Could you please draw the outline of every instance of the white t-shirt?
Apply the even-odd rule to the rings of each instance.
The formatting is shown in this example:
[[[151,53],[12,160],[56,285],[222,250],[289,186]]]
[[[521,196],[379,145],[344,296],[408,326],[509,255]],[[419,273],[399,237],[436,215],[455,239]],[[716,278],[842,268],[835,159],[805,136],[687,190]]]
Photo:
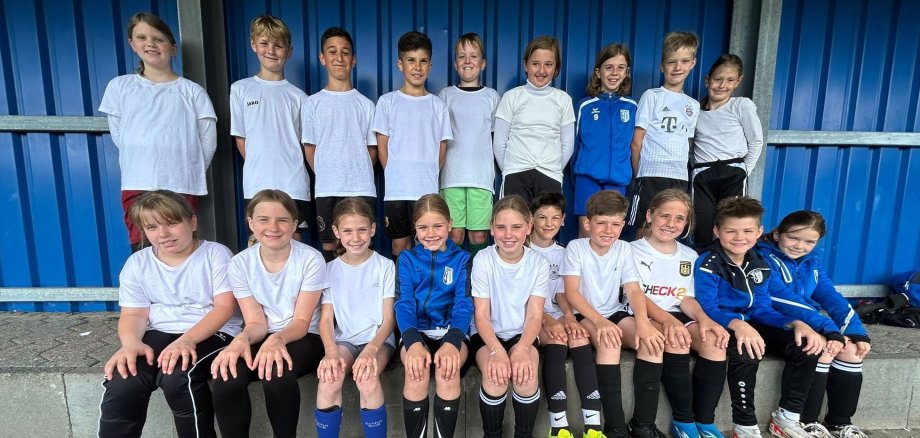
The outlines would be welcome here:
[[[352,266],[337,258],[328,263],[327,268],[330,286],[323,293],[322,304],[333,304],[335,319],[335,340],[347,342],[358,346],[369,343],[374,338],[383,322],[384,311],[382,302],[389,298],[395,298],[396,280],[394,262],[374,252],[370,258],[359,265]],[[386,342],[395,345],[395,337],[392,333]]]
[[[680,312],[680,304],[684,296],[695,297],[692,271],[698,253],[677,241],[677,251],[672,254],[663,254],[650,245],[646,239],[640,239],[630,243],[635,261],[635,266],[640,278],[639,283],[646,295],[650,299],[663,310],[669,312]]]
[[[500,339],[507,340],[523,332],[526,314],[527,301],[532,296],[546,298],[549,279],[549,264],[546,259],[529,248],[524,247],[524,255],[515,265],[504,262],[499,255],[494,244],[485,249],[478,252],[473,261],[471,284],[473,298],[485,298],[490,300],[491,320],[495,333]],[[471,328],[471,334],[477,333],[474,321]]]
[[[234,256],[230,263],[229,275],[235,298],[240,299],[251,296],[263,307],[270,333],[284,329],[293,320],[295,304],[300,293],[311,291],[318,294],[330,285],[327,279],[325,262],[320,252],[309,246],[292,240],[290,256],[282,269],[272,274],[266,270],[259,254],[260,244],[253,245]],[[311,319],[309,331],[318,335],[319,314],[319,303]]]
[[[581,238],[569,242],[566,248],[566,254],[562,275],[580,276],[579,291],[593,308],[604,317],[608,317],[616,312],[626,310],[626,299],[620,302],[620,286],[630,282],[638,282],[639,278],[629,243],[619,240],[615,241],[604,256],[599,255],[590,247],[589,238]]]
[[[301,140],[301,128],[304,121],[302,109],[307,96],[301,89],[285,80],[267,81],[256,76],[240,80],[231,85],[230,94],[231,125],[230,132],[232,136],[245,138],[245,159],[243,165],[243,186],[244,198],[251,198],[262,189],[275,189],[282,190],[294,199],[309,201],[311,197],[309,192],[310,180],[305,166]]]
[[[410,96],[398,90],[383,95],[379,99],[375,110],[374,131],[388,137],[388,160],[385,170],[385,201],[403,200],[414,201],[426,194],[439,192],[439,163],[440,141],[453,139],[447,107],[441,99],[431,94],[423,96]]]
[[[646,129],[641,152],[637,177],[661,177],[688,181],[687,166],[689,159],[689,138],[693,137],[700,110],[700,103],[685,94],[672,92],[662,87],[647,90],[640,99],[636,115],[636,127]]]
[[[504,93],[497,109],[495,117],[507,121],[510,125],[510,131],[501,166],[504,175],[535,169],[554,180],[563,182],[563,149],[561,128],[576,121],[571,97],[562,90],[550,87],[548,92],[530,92],[525,84]]]
[[[494,116],[500,97],[494,89],[485,87],[475,91],[464,91],[454,85],[441,90],[439,96],[445,103],[449,111],[452,131],[454,139],[448,142],[445,163],[440,176],[440,188],[463,187],[471,187],[488,190],[494,194],[494,164],[491,133],[494,128]]]
[[[561,274],[566,251],[564,247],[555,242],[548,247],[543,248],[531,243],[530,248],[535,252],[543,256],[549,264],[549,279],[547,293],[547,298],[544,304],[544,311],[557,319],[562,315],[562,309],[557,305],[556,295],[564,292],[564,283]]]
[[[196,195],[207,195],[205,173],[216,149],[216,133],[202,133],[200,127],[209,126],[213,127],[216,117],[212,104],[205,90],[198,84],[181,77],[167,83],[154,83],[137,74],[130,74],[114,78],[108,83],[98,111],[108,114],[112,137],[119,150],[119,160],[122,190],[147,190],[166,189],[185,194]],[[199,121],[210,121],[203,124]]]
[[[738,163],[732,165],[745,169],[748,174],[753,170],[759,158],[763,143],[763,135],[761,123],[758,117],[756,106],[750,99],[742,97],[732,97],[729,101],[717,109],[709,111],[701,111],[696,129],[694,155],[696,163],[705,163],[744,157],[744,163]]]
[[[232,254],[228,248],[218,243],[200,240],[200,245],[182,264],[173,267],[165,264],[156,257],[152,246],[130,255],[119,276],[119,305],[123,308],[149,308],[147,329],[176,334],[185,333],[213,309],[213,300],[216,295],[231,292],[231,286],[227,276],[227,268]],[[234,336],[238,335],[241,330],[242,322],[240,316],[234,315],[219,331]]]
[[[361,196],[376,197],[377,193],[374,181],[374,171],[368,151],[368,145],[377,145],[377,139],[373,129],[374,103],[355,89],[343,92],[331,91],[323,89],[307,98],[304,110],[305,115],[301,142],[315,145],[314,164],[316,179],[314,188],[316,197],[340,197]]]

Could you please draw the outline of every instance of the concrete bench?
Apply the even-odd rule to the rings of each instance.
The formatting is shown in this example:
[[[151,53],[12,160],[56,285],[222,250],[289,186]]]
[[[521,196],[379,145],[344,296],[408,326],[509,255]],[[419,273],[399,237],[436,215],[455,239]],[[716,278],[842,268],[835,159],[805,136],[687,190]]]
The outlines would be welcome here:
[[[96,434],[102,388],[102,365],[117,348],[116,313],[0,313],[0,394],[0,428],[5,436],[91,437]],[[914,393],[920,389],[920,330],[902,329],[884,326],[871,326],[873,349],[864,367],[865,376],[859,410],[854,421],[867,429],[899,429],[920,427],[920,402],[914,400]],[[478,406],[480,373],[473,367],[465,378],[456,437],[477,437],[482,435]],[[782,362],[774,358],[767,358],[759,370],[756,405],[760,424],[765,425],[778,400]],[[383,376],[389,419],[389,436],[404,436],[401,412],[403,373],[401,365],[397,363],[390,366]],[[175,434],[171,415],[159,391],[152,397],[144,437],[169,437]],[[309,374],[300,380],[302,400],[299,436],[310,437],[315,436],[312,412],[315,406],[316,377]],[[361,436],[358,408],[358,394],[353,385],[346,385],[343,437]],[[249,387],[253,403],[252,437],[271,437],[260,387],[255,383]],[[633,408],[631,379],[634,355],[628,353],[624,355],[622,373],[624,407],[628,417]],[[723,430],[730,429],[730,405],[727,390],[723,394],[717,413],[718,423]],[[666,430],[670,414],[663,392],[658,410],[659,428]],[[580,429],[581,413],[577,403],[573,402],[568,416],[573,429]],[[548,430],[548,417],[540,413],[534,435],[541,436]],[[514,424],[510,401],[506,413],[506,435],[510,436]],[[577,393],[570,365],[568,371],[570,398],[577,401]]]

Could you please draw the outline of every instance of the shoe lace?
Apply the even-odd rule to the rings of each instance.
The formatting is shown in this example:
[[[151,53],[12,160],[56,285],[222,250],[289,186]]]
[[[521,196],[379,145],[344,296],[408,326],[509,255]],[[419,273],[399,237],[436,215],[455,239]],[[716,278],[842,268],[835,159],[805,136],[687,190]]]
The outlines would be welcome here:
[[[606,435],[599,431],[594,429],[588,429],[586,433],[584,433],[583,438],[607,438]]]
[[[855,425],[846,425],[841,429],[839,433],[839,437],[844,438],[868,438],[868,436]]]
[[[820,423],[810,423],[803,426],[803,428],[810,436],[820,438],[834,438],[834,435],[830,433],[830,431]]]

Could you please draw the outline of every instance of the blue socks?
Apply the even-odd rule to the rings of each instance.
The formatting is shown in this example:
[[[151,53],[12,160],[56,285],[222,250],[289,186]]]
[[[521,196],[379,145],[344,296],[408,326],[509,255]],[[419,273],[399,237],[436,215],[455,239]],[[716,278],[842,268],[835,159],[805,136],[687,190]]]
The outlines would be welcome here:
[[[338,406],[334,406],[327,410],[316,409],[315,411],[316,429],[318,438],[338,438],[343,414],[343,410]],[[384,428],[384,435],[385,433],[385,426]]]
[[[387,417],[385,405],[382,405],[375,409],[361,409],[360,414],[365,437],[370,438],[386,438],[387,434]]]

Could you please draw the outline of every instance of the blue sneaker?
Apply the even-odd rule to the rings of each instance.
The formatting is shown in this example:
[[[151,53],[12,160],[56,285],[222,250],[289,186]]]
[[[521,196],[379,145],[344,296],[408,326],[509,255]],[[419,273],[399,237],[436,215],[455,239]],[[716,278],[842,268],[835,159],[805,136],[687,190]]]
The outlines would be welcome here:
[[[704,423],[695,423],[696,427],[701,438],[724,438],[722,433],[714,423],[702,424]]]
[[[674,438],[699,438],[700,435],[695,424],[693,423],[686,423],[682,422],[672,421],[670,429],[671,436]]]

